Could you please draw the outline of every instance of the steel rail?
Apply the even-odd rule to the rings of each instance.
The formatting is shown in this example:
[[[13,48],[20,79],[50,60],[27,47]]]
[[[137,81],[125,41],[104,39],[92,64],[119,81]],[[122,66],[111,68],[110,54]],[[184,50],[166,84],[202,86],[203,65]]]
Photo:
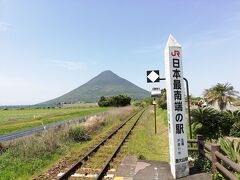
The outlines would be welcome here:
[[[57,179],[60,180],[65,180],[69,178],[73,173],[82,166],[84,160],[87,160],[90,155],[97,151],[100,147],[101,146],[109,139],[114,135],[128,122],[135,116],[139,113],[137,112],[135,113],[131,116],[115,130],[108,136],[104,139],[102,141],[89,151],[76,163],[62,175],[62,176]]]
[[[106,162],[102,169],[98,175],[96,179],[96,180],[100,180],[104,178],[104,176],[107,172],[110,166],[110,164],[112,161],[116,156],[120,149],[124,143],[125,141],[131,133],[131,132],[136,125],[139,120],[142,116],[145,111],[146,110],[144,110],[137,119],[131,127],[128,132],[124,138],[119,144],[117,148],[113,154],[111,156]]]

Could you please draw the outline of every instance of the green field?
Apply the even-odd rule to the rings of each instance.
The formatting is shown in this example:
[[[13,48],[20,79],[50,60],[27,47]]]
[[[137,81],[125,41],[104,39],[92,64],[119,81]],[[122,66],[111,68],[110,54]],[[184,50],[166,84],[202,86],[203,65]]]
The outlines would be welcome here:
[[[90,107],[74,107],[70,108],[62,108],[50,109],[46,108],[36,109],[27,108],[21,109],[0,110],[0,135],[1,135],[17,131],[48,124],[51,123],[65,120],[82,116],[96,113],[105,111],[109,109],[110,108]]]

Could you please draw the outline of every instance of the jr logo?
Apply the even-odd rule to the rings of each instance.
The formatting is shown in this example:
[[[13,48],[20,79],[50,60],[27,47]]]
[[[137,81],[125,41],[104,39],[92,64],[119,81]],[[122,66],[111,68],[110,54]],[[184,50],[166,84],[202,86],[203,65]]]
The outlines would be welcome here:
[[[180,51],[174,50],[176,51],[172,52],[171,53],[172,56],[176,56],[176,54],[179,58],[180,56]]]

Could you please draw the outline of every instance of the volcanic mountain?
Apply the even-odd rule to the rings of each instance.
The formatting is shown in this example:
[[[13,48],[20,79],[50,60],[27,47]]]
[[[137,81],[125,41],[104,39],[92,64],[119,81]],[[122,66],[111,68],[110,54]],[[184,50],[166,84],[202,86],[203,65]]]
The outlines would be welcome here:
[[[150,93],[147,91],[135,85],[127,80],[120,77],[109,70],[108,70],[101,73],[100,74],[81,86],[59,97],[49,101],[40,104],[52,104],[67,103],[88,102],[97,102],[101,96],[111,96],[115,95],[124,94],[129,96],[134,99],[140,99],[148,97],[150,97]]]

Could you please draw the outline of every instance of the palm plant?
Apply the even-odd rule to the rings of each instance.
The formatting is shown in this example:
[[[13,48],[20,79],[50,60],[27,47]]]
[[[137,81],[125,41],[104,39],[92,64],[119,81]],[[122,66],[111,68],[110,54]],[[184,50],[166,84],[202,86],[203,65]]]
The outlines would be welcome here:
[[[240,137],[240,112],[239,110],[235,111],[228,111],[230,110],[226,111],[227,115],[229,116],[232,121],[233,124],[231,128],[230,133],[229,135],[232,136],[236,137]]]
[[[221,147],[224,152],[230,159],[239,164],[240,164],[240,142],[235,142],[235,139],[231,140],[227,138],[220,138],[219,140]]]
[[[228,83],[223,84],[219,83],[218,84],[209,89],[206,89],[204,92],[204,96],[208,103],[212,105],[213,104],[216,102],[218,103],[219,108],[221,111],[225,109],[228,102],[230,103],[231,102],[238,96],[238,92],[234,90],[233,86],[232,86]]]
[[[196,109],[193,109],[191,113],[192,116],[193,130],[194,135],[199,134],[205,135],[204,136],[205,138],[210,139],[217,139],[220,135],[221,137],[221,127],[220,122],[221,118],[219,114],[215,109],[211,108],[200,108]]]
[[[232,119],[233,123],[240,123],[240,111],[239,110],[233,111],[228,110],[227,109],[226,114]]]

